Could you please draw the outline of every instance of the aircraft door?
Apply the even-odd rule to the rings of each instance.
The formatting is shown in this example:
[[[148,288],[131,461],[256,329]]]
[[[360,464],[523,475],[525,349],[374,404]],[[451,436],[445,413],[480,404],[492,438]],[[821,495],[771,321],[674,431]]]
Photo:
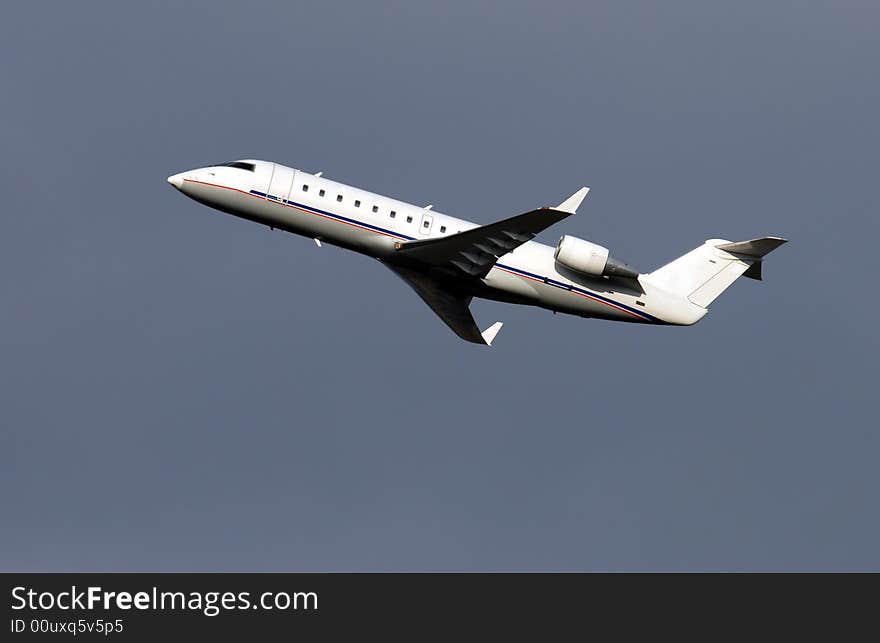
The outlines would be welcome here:
[[[269,184],[268,193],[272,197],[276,197],[278,202],[284,203],[288,201],[292,190],[296,172],[291,168],[276,163],[273,168]]]
[[[426,236],[430,234],[433,222],[433,216],[429,212],[425,212],[422,217],[419,227],[419,231],[421,235]]]

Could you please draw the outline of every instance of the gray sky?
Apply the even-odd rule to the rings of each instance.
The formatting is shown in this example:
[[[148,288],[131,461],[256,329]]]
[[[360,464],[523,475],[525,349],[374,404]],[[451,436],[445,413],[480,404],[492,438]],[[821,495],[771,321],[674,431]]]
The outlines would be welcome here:
[[[880,8],[873,2],[436,3],[318,3],[13,3],[0,22],[0,188],[5,196],[0,233],[0,566],[3,570],[280,571],[339,570],[879,570],[876,278],[878,192]],[[594,239],[646,272],[714,236],[737,240],[771,234],[793,240],[768,258],[764,282],[739,281],[691,328],[655,328],[580,319],[488,302],[473,305],[481,326],[500,318],[507,324],[491,351],[459,341],[398,278],[370,259],[229,217],[188,200],[165,184],[167,174],[242,156],[273,160],[484,223],[560,200],[584,183],[594,188],[578,215],[541,236],[551,243],[563,232]]]

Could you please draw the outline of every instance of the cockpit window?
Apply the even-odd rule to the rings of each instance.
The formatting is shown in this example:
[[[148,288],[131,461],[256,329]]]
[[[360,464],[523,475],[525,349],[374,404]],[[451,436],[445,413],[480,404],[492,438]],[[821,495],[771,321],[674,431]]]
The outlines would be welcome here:
[[[246,162],[238,161],[219,164],[223,166],[241,169],[252,172],[256,171],[255,170],[255,164]]]

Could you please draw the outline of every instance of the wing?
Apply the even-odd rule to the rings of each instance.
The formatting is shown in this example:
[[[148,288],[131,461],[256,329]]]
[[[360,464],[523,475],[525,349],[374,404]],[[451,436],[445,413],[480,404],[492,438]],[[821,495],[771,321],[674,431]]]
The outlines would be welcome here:
[[[534,237],[540,232],[574,213],[590,189],[583,187],[556,208],[541,208],[491,224],[443,237],[396,243],[395,248],[400,255],[418,263],[439,267],[451,268],[457,273],[479,278],[485,277],[498,259]]]
[[[497,322],[483,332],[479,330],[469,309],[472,296],[458,292],[434,277],[419,271],[395,265],[385,264],[410,286],[440,318],[445,323],[461,338],[469,342],[490,345],[503,324]]]

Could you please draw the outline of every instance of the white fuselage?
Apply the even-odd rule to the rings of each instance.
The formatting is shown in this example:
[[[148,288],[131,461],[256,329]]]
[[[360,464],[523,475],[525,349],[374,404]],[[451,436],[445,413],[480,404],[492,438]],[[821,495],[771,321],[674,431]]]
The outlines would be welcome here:
[[[169,177],[168,181],[188,196],[207,205],[239,217],[346,248],[386,261],[394,261],[395,242],[441,237],[474,228],[480,225],[432,210],[393,199],[273,162],[253,160],[254,171],[222,166],[196,169]],[[554,247],[530,240],[499,259],[488,274],[474,288],[474,296],[503,301],[532,305],[563,313],[639,323],[689,325],[701,319],[707,310],[653,286],[649,280],[639,278],[640,288],[602,277],[591,277],[559,265],[554,258]]]

